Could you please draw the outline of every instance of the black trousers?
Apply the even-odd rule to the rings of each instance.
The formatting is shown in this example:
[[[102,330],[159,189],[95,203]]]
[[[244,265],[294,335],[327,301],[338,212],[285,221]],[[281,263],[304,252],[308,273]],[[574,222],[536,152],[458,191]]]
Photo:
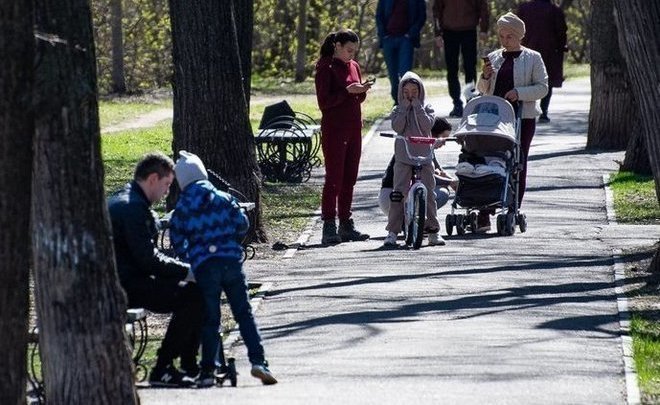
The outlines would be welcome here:
[[[543,115],[547,116],[548,112],[549,103],[552,96],[552,88],[553,87],[549,86],[547,95],[543,98],[541,100],[540,105]]]
[[[143,308],[156,313],[168,313],[172,314],[167,330],[158,352],[156,368],[161,368],[172,363],[175,358],[180,357],[182,369],[192,372],[197,370],[198,365],[196,360],[200,344],[201,326],[204,315],[204,303],[199,287],[194,283],[187,283],[184,287],[179,286],[176,280],[164,280],[148,278],[143,278],[123,283],[128,297],[129,308]]]
[[[453,31],[447,30],[443,31],[444,50],[446,59],[447,71],[447,77],[449,94],[452,99],[455,106],[462,106],[461,95],[461,85],[459,79],[459,54],[463,55],[463,66],[465,74],[465,83],[469,83],[476,82],[477,40],[477,32],[476,28],[472,30],[462,31]]]

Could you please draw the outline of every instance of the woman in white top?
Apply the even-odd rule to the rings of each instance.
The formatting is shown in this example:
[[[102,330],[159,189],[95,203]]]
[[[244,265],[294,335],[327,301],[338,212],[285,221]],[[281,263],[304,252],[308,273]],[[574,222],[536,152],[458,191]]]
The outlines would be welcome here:
[[[540,112],[536,106],[536,101],[544,97],[548,90],[548,76],[541,56],[538,52],[521,46],[521,41],[525,33],[525,23],[514,14],[509,12],[498,19],[497,24],[498,35],[502,48],[490,53],[485,61],[477,87],[483,94],[501,96],[513,104],[515,109],[518,101],[522,102],[521,117],[521,156],[523,164],[523,169],[519,176],[519,183],[518,204],[521,204],[526,185],[527,159],[530,146],[535,132],[536,118]],[[494,212],[480,211],[478,218],[478,232],[487,232],[490,228],[490,216]]]

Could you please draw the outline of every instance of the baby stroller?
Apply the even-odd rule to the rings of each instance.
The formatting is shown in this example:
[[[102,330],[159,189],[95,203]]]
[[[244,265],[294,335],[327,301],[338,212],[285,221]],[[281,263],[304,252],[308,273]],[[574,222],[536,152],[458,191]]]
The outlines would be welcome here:
[[[466,104],[461,122],[454,135],[463,148],[456,169],[456,175],[459,181],[454,200],[451,206],[451,213],[446,216],[447,235],[451,235],[454,226],[458,235],[463,235],[468,228],[473,232],[477,232],[477,211],[484,210],[497,213],[497,234],[502,235],[514,235],[516,224],[521,232],[525,232],[527,226],[526,215],[519,212],[518,201],[519,174],[522,168],[520,149],[520,118],[515,115],[513,107],[507,100],[496,96],[480,96],[472,99]],[[465,210],[465,214],[454,214],[459,207]]]

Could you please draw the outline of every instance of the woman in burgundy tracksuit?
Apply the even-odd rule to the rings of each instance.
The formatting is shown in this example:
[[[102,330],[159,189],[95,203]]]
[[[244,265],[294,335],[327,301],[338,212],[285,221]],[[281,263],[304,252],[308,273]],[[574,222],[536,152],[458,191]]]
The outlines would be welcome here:
[[[315,85],[319,107],[322,113],[321,126],[321,139],[326,171],[322,197],[322,218],[324,222],[322,240],[322,244],[335,244],[343,241],[366,240],[370,236],[357,231],[351,218],[351,209],[354,186],[356,182],[361,151],[361,129],[362,125],[360,104],[365,100],[367,92],[373,83],[361,83],[361,75],[358,63],[353,60],[360,40],[356,33],[350,30],[340,30],[327,36],[321,48],[320,57],[316,65]],[[335,217],[339,217],[339,227],[337,231]]]

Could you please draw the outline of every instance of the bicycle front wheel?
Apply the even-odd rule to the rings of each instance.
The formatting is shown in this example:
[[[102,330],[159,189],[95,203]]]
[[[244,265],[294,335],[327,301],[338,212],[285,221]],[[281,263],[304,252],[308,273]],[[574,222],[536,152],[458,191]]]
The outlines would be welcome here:
[[[415,190],[413,204],[413,214],[408,225],[408,237],[410,242],[409,244],[415,249],[420,249],[423,239],[423,235],[426,212],[426,200],[422,189],[420,188]]]

